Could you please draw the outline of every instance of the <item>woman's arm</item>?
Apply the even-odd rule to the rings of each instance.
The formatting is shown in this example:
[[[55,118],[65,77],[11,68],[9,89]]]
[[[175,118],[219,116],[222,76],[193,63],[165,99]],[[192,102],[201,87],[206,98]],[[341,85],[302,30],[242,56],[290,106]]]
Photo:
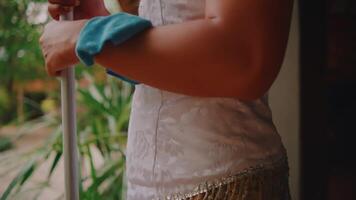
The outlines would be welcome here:
[[[144,32],[118,46],[107,44],[102,52],[96,56],[96,62],[116,72],[129,78],[164,90],[196,96],[205,96],[234,97],[245,100],[255,99],[266,93],[278,74],[283,58],[288,37],[292,4],[292,0],[206,0],[206,15],[204,19],[187,22],[179,24],[155,27]],[[41,37],[40,42],[45,59],[48,73],[55,76],[68,66],[77,63],[78,59],[75,55],[75,48],[80,31],[87,20],[79,20],[70,22],[51,22],[47,24]],[[55,2],[62,2],[65,0],[49,0]],[[98,3],[101,0],[91,0]],[[83,2],[80,8],[85,7]],[[88,12],[88,9],[82,11]]]
[[[270,88],[278,73],[284,56],[289,30],[292,0],[206,0],[206,18],[179,24],[156,27],[149,30],[117,47],[108,44],[100,54],[96,56],[96,62],[120,74],[142,83],[166,90],[196,96],[211,96],[234,97],[246,100],[251,100],[262,96]]]

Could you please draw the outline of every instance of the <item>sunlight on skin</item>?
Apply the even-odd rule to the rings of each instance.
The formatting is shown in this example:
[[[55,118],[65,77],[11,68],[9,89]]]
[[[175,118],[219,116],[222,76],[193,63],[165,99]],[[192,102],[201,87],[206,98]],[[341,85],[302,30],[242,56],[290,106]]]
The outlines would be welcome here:
[[[107,44],[102,52],[96,56],[96,62],[101,65],[131,79],[160,89],[193,96],[220,97],[234,97],[243,100],[253,100],[261,97],[267,92],[278,74],[283,60],[288,37],[293,0],[255,0],[247,1],[225,0],[207,0],[205,18],[182,23],[156,27],[142,33],[117,47]],[[64,48],[47,48],[46,53],[52,55],[46,59],[49,71],[60,71],[65,66],[79,61],[73,54],[77,36],[84,23],[74,22],[59,23],[46,25],[50,27],[45,31],[42,43],[44,47],[51,45],[61,46]],[[82,13],[88,15],[92,14],[96,15],[93,9],[92,13]],[[60,38],[53,38],[54,33]],[[66,34],[56,34],[61,31]],[[90,3],[86,7],[93,7]],[[69,59],[71,55],[73,59]]]
[[[114,47],[108,44],[103,52],[96,57],[98,63],[132,79],[165,90],[196,96],[213,96],[236,97],[245,100],[253,100],[265,94],[278,74],[284,55],[289,32],[292,1],[277,0],[273,2],[265,1],[208,0],[206,7],[206,18],[178,24],[156,27],[125,43],[119,47]],[[223,81],[218,80],[223,76]]]

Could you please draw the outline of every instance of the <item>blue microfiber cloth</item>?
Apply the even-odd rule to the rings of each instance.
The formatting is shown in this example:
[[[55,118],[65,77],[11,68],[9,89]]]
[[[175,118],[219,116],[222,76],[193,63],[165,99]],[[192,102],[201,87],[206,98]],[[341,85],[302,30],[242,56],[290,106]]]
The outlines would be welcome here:
[[[103,48],[106,42],[110,42],[115,45],[121,44],[129,39],[135,35],[147,29],[148,28],[152,27],[152,23],[150,21],[137,16],[125,13],[118,13],[113,15],[96,17],[89,20],[83,28],[80,33],[80,35],[76,45],[76,53],[78,57],[85,65],[90,66],[94,64],[94,56],[99,53]],[[128,79],[108,69],[108,74],[113,75],[125,81],[129,82],[133,84],[137,84],[137,82]]]

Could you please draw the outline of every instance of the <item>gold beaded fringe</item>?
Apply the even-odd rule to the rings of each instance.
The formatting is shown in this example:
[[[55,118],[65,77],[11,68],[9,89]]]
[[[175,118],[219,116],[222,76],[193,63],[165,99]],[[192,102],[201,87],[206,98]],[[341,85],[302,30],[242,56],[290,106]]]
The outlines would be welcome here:
[[[212,181],[209,181],[201,184],[189,194],[176,194],[165,197],[165,200],[290,200],[288,177],[288,170],[287,158],[282,159],[267,165],[262,165],[251,167],[236,175]]]

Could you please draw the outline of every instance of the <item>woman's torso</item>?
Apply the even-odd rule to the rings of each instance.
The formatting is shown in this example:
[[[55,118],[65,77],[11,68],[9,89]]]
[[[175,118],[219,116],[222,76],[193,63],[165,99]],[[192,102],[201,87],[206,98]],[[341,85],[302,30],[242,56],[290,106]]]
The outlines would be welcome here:
[[[236,174],[252,166],[262,165],[271,163],[284,157],[285,153],[281,140],[272,121],[271,113],[269,108],[267,95],[255,101],[245,102],[240,101],[236,98],[202,98],[183,95],[157,89],[146,85],[141,84],[136,86],[133,102],[129,131],[127,158],[128,200],[164,199],[168,196],[175,194],[187,194],[204,182]],[[155,26],[179,23],[204,17],[205,0],[141,0],[139,12],[140,16],[152,21]]]

